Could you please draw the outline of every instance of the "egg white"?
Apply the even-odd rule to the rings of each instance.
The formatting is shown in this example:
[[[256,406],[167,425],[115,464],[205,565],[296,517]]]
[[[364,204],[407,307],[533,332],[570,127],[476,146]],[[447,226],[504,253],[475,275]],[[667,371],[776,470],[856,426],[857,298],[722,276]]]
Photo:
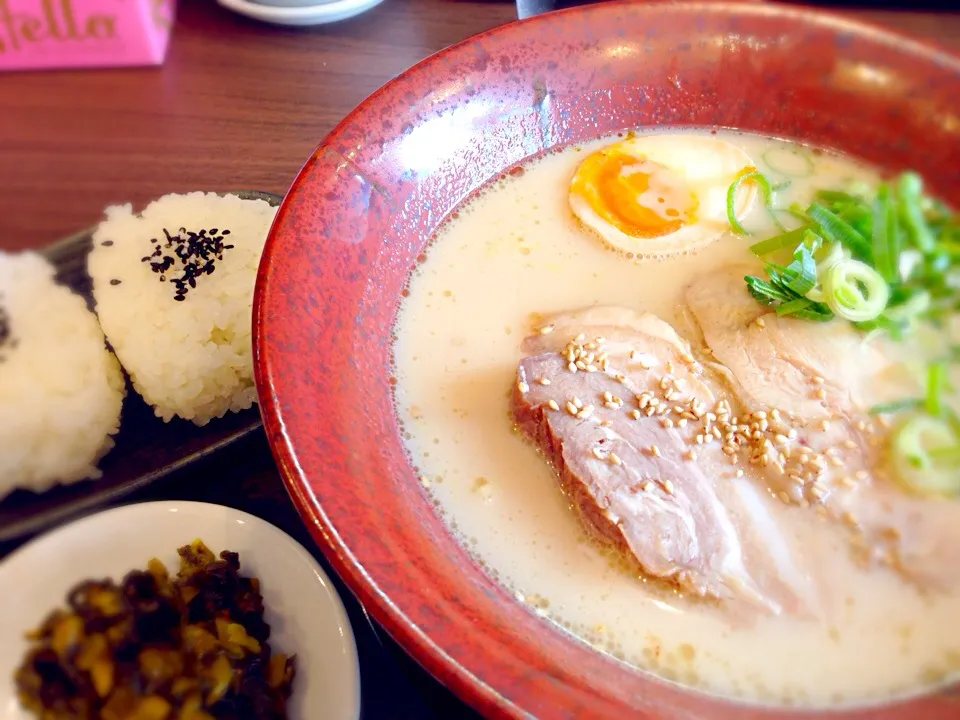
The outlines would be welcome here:
[[[636,256],[659,256],[693,251],[709,245],[730,229],[726,206],[726,197],[729,186],[743,169],[755,165],[747,153],[727,142],[714,137],[691,134],[650,134],[614,143],[603,148],[621,151],[641,161],[645,158],[662,165],[682,177],[698,201],[695,220],[670,233],[654,237],[632,237],[606,221],[592,208],[587,200],[572,190],[569,195],[569,207],[583,225],[594,231],[611,247]],[[752,208],[758,196],[755,184],[748,182],[740,185],[733,208],[738,219],[742,219]]]

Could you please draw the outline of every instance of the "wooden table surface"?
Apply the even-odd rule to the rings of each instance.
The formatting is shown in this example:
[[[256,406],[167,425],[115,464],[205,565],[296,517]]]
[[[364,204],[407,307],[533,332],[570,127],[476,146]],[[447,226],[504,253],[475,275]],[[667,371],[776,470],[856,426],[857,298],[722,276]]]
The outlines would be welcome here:
[[[250,188],[282,193],[321,138],[353,107],[379,86],[426,55],[468,36],[516,18],[513,2],[446,0],[387,0],[368,13],[347,22],[305,30],[265,26],[226,11],[209,0],[185,0],[181,9],[166,63],[160,68],[0,74],[0,248],[9,249],[44,245],[96,221],[105,204],[121,201],[143,202],[166,192],[206,189]],[[854,13],[938,42],[960,52],[960,15],[860,11]]]
[[[516,18],[513,2],[449,0],[389,0],[363,16],[336,25],[309,29],[284,29],[254,23],[220,8],[211,0],[183,0],[167,60],[161,68],[0,74],[0,250],[40,247],[96,222],[104,205],[128,201],[139,204],[164,193],[204,189],[259,189],[282,194],[318,142],[346,113],[379,86],[426,55],[465,37]],[[285,529],[306,545],[311,544],[286,495],[261,434],[235,448],[161,481],[130,500],[185,499],[219,502],[253,512]],[[360,655],[365,718],[469,718],[473,715],[415,664],[380,630],[376,630],[342,584],[338,583],[356,632]],[[847,14],[902,30],[960,53],[960,14],[851,10]],[[0,545],[0,557],[14,548]]]

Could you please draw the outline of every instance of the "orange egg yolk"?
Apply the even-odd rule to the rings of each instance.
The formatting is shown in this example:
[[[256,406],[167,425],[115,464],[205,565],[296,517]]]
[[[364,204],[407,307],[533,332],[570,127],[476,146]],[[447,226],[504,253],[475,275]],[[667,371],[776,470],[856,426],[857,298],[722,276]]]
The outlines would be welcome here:
[[[571,182],[571,192],[583,198],[598,216],[628,236],[642,238],[660,237],[674,232],[683,226],[696,208],[696,198],[687,188],[682,189],[682,204],[676,201],[677,192],[680,188],[671,188],[670,198],[657,197],[655,202],[662,203],[658,211],[640,203],[640,196],[651,188],[651,173],[640,171],[623,171],[642,162],[645,168],[668,168],[650,160],[636,157],[616,149],[602,149],[591,154],[579,166]]]

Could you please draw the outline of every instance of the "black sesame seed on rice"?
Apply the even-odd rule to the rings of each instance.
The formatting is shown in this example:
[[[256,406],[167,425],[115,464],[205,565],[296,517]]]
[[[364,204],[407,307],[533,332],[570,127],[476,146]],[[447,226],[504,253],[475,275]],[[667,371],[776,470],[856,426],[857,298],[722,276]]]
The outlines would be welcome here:
[[[12,337],[9,316],[5,308],[2,303],[2,295],[0,295],[0,350],[7,348],[11,349],[15,346],[15,342]],[[0,351],[0,363],[6,359],[5,355]]]
[[[183,302],[190,289],[196,288],[198,279],[204,275],[211,275],[216,270],[216,261],[222,261],[224,253],[235,245],[223,243],[223,238],[231,233],[226,229],[221,231],[216,227],[208,230],[190,231],[182,227],[174,234],[164,227],[163,232],[166,242],[162,243],[157,239],[151,239],[151,243],[157,246],[151,255],[141,258],[141,262],[148,263],[161,282],[170,282],[175,286],[174,301]],[[169,254],[163,249],[172,249]]]

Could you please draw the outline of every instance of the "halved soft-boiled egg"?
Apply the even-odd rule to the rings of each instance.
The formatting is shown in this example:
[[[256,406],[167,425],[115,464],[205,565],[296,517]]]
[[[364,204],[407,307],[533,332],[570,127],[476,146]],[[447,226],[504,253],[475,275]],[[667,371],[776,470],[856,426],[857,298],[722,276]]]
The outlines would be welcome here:
[[[740,173],[751,170],[754,163],[744,151],[721,139],[690,134],[651,134],[631,138],[605,146],[591,153],[580,163],[570,183],[569,204],[575,216],[613,248],[635,255],[660,255],[691,251],[706,246],[730,229],[727,207],[727,191]],[[744,182],[737,187],[733,209],[738,221],[748,213],[756,200],[757,190],[754,183]]]

